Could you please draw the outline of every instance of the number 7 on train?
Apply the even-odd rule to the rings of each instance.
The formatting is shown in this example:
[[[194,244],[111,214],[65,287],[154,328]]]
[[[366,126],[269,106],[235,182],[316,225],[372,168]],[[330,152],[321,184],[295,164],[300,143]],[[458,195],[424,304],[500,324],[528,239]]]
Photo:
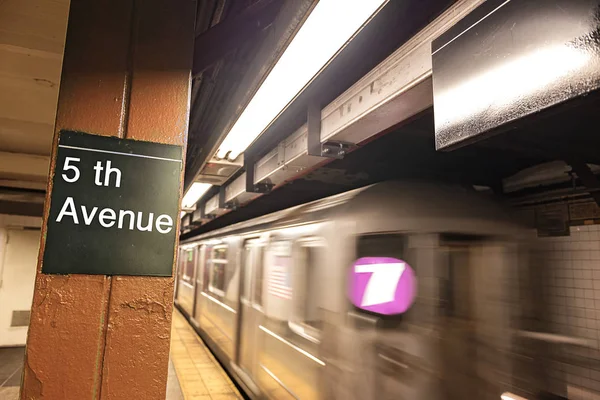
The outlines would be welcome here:
[[[359,265],[355,266],[355,273],[372,273],[366,286],[361,303],[361,307],[363,307],[390,302],[394,300],[396,289],[402,275],[405,270],[406,263],[369,264]]]
[[[357,307],[368,311],[386,315],[404,313],[410,306],[414,298],[415,289],[415,281],[413,269],[405,261],[386,257],[364,257],[356,261],[353,266],[350,296],[353,304]]]

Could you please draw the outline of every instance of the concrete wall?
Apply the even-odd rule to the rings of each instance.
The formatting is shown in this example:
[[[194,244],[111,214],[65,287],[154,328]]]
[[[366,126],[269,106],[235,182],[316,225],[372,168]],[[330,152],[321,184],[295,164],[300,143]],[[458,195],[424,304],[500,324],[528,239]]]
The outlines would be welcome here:
[[[26,344],[27,326],[21,327],[11,327],[13,310],[30,310],[31,306],[40,237],[40,231],[36,229],[32,230],[23,228],[39,228],[41,224],[41,218],[6,215],[0,214],[0,346],[21,346]]]

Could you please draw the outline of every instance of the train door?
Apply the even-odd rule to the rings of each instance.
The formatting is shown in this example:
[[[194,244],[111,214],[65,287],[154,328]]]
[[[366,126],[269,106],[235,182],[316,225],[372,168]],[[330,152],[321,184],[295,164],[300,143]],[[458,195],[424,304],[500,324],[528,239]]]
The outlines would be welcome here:
[[[320,342],[320,332],[322,324],[319,295],[324,281],[318,277],[325,267],[322,241],[317,238],[296,238],[297,231],[288,231],[282,230],[276,234],[269,243],[265,259],[264,321],[260,325],[257,380],[266,398],[280,400],[293,399],[311,400],[320,398],[319,383],[325,363],[319,358]],[[303,227],[305,232],[316,228],[310,227]]]
[[[239,333],[239,342],[237,358],[237,364],[243,369],[245,373],[253,377],[256,376],[258,333],[261,323],[262,313],[263,258],[265,242],[258,238],[249,240],[244,243],[242,260],[243,264],[243,279],[241,280],[240,313],[238,324],[240,328]]]
[[[336,399],[395,400],[414,400],[439,399],[437,388],[437,374],[433,367],[435,363],[432,348],[437,338],[437,333],[432,325],[432,317],[435,313],[431,292],[437,236],[429,234],[411,235],[400,233],[374,233],[356,237],[356,260],[353,268],[350,293],[353,306],[347,323],[350,329],[345,360],[347,366],[346,381],[351,393],[342,393],[343,388],[338,389]]]
[[[510,331],[511,312],[510,269],[516,267],[505,244],[470,236],[423,234],[410,235],[396,234],[377,234],[358,237],[357,258],[375,258],[369,285],[375,285],[376,268],[390,270],[385,257],[402,261],[414,271],[416,296],[410,307],[400,314],[374,310],[372,304],[356,306],[354,312],[365,316],[354,319],[353,327],[356,333],[355,343],[348,351],[348,362],[355,370],[352,374],[355,383],[350,397],[357,399],[438,399],[455,400],[468,398],[498,400],[502,393],[510,391],[512,371],[510,347],[512,338]],[[398,287],[408,288],[411,278],[401,285],[403,272],[397,282],[393,303],[402,303],[404,298]],[[377,281],[380,293],[387,285],[383,282]]]
[[[197,255],[197,246],[184,247],[180,253],[180,257],[181,277],[177,293],[177,299],[179,304],[188,316],[193,316],[194,302],[194,295],[195,289],[194,285],[195,275],[194,277]]]
[[[509,358],[511,337],[510,328],[510,290],[506,250],[505,246],[474,237],[451,235],[443,235],[440,243],[442,254],[438,269],[440,286],[438,327],[441,334],[438,370],[441,374],[441,390],[444,398],[451,399],[475,398],[480,399],[497,399],[500,394],[510,389],[511,363]]]
[[[195,268],[195,292],[194,311],[193,318],[196,322],[199,321],[202,310],[202,302],[201,300],[202,296],[201,294],[204,287],[204,269],[206,253],[206,245],[202,245],[197,248],[197,254]]]

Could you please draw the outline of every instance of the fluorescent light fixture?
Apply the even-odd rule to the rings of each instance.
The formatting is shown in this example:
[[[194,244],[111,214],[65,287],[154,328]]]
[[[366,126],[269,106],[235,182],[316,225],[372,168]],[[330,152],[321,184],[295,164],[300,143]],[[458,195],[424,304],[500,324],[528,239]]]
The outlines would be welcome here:
[[[220,159],[234,160],[247,149],[250,145],[294,98],[387,0],[320,0],[280,58],[232,128],[219,148],[216,155]]]
[[[189,208],[193,207],[198,200],[207,192],[212,185],[207,183],[194,182],[188,190],[184,196],[182,202],[182,208]]]

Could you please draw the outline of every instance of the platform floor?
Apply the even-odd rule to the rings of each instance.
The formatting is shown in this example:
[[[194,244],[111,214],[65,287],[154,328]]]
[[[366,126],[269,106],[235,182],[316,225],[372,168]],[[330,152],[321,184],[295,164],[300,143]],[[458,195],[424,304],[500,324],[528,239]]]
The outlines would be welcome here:
[[[243,399],[238,390],[223,370],[220,365],[177,309],[174,309],[173,314],[171,345],[171,359],[169,365],[166,400],[230,400]],[[16,348],[0,348],[0,400],[18,400],[25,350],[23,346]]]
[[[243,398],[235,386],[217,361],[177,309],[173,313],[173,318],[171,342],[171,357],[178,379],[185,400],[191,399],[196,400],[234,400]]]
[[[16,400],[18,397],[25,350],[24,347],[18,347],[16,348],[0,348],[0,400]]]

